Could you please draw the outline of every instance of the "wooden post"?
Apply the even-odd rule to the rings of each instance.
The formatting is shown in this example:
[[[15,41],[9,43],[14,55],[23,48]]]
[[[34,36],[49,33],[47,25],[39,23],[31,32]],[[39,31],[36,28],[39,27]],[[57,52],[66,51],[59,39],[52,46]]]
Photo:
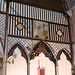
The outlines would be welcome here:
[[[73,44],[71,43],[70,44],[71,56],[71,62],[72,70],[71,68],[72,72],[72,75],[75,75],[74,66],[74,61],[73,48]],[[68,22],[69,25],[68,26],[70,39],[70,42],[73,42],[72,36],[73,37],[74,37],[73,34],[70,33],[72,32],[71,28],[72,30],[70,22],[70,18],[67,14],[68,20],[67,18]],[[73,31],[73,33],[74,33],[74,32]]]
[[[30,75],[30,58],[28,58],[27,67],[27,75]]]
[[[7,4],[6,9],[7,14],[6,15],[6,20],[5,33],[5,54],[3,64],[4,62],[3,67],[3,75],[6,75],[7,63],[7,48],[8,36],[8,21],[9,9],[9,0],[7,0],[6,3]]]
[[[58,62],[56,58],[55,69],[55,75],[59,75],[58,64]]]
[[[0,58],[0,63],[4,62],[3,61],[3,58]]]

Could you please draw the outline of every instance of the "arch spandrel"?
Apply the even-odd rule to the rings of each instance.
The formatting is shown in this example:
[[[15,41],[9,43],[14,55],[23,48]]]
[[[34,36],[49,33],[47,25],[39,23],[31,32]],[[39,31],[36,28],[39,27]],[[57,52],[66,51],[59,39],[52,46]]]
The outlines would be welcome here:
[[[55,59],[51,51],[47,45],[43,42],[40,42],[35,45],[37,46],[35,46],[30,54],[30,59],[34,59],[37,55],[38,57],[41,52],[52,61],[55,62]]]

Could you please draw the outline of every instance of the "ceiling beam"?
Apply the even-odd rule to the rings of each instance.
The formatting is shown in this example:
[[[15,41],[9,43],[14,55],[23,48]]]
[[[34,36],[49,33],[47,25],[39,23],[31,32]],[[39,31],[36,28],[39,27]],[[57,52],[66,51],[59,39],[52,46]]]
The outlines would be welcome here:
[[[20,3],[32,6],[45,9],[49,10],[63,13],[64,12],[62,0],[11,0],[17,3]]]

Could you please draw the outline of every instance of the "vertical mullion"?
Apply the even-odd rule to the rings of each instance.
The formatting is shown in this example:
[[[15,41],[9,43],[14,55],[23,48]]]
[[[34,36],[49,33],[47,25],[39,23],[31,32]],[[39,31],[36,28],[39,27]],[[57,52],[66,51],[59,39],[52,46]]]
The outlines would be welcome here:
[[[39,7],[40,15],[40,21],[41,19],[41,9]]]
[[[28,18],[27,20],[27,38],[28,36]],[[27,7],[27,18],[28,16],[28,5]]]
[[[65,43],[67,40],[67,33],[66,26],[64,26],[65,28]]]
[[[21,9],[22,13],[22,17],[23,15],[23,4],[22,7],[22,11]],[[22,26],[23,24],[23,17],[22,19]],[[22,30],[22,37],[23,35],[23,28]]]
[[[4,10],[4,0],[3,2],[3,12]]]
[[[25,18],[26,16],[26,4],[25,6]]]
[[[53,36],[53,40],[55,40],[54,35],[55,37],[54,32],[54,23],[53,25],[53,34],[52,32]]]
[[[55,37],[56,42],[57,41],[57,37],[56,30],[56,24],[55,27],[55,35],[54,33]]]
[[[13,3],[13,15],[14,13],[14,1]]]
[[[32,6],[31,8],[31,19],[32,17]]]
[[[59,37],[57,33],[57,41],[59,40]],[[58,24],[57,26],[57,31],[58,33]]]
[[[12,35],[13,33],[13,15],[12,17]]]
[[[63,30],[64,34],[64,42],[65,40],[65,27],[63,25],[64,32]]]
[[[45,9],[44,11],[44,22],[45,20]]]
[[[44,14],[43,10],[42,8],[42,21],[44,17],[43,16],[43,12]]]
[[[53,40],[52,31],[53,30],[52,27],[53,25],[51,23],[51,40]]]
[[[32,38],[33,36],[33,19],[32,21]]]
[[[38,19],[37,16],[37,7],[36,10],[36,19]]]
[[[16,33],[16,15],[15,17],[15,21],[14,32],[14,36]]]
[[[62,33],[63,31],[62,41],[64,41],[64,26],[62,26]]]
[[[19,14],[19,3],[17,8],[18,12]],[[18,16],[17,18],[17,26],[18,24]],[[18,34],[18,27],[17,29],[17,36]]]
[[[21,4],[19,4],[20,10],[20,17],[21,15]],[[21,31],[19,31],[19,35],[21,35]],[[21,22],[21,16],[20,18],[20,24]]]
[[[16,33],[16,16],[15,17],[15,21],[14,32],[14,36]],[[15,4],[15,13],[16,11],[16,2]],[[16,15],[16,13],[14,14]]]
[[[49,20],[49,10],[48,12],[48,22]]]
[[[9,29],[9,33],[10,35],[11,23],[11,15],[10,18],[10,22]],[[11,13],[11,8],[10,10],[10,15]]]
[[[29,38],[30,36],[30,18],[29,20]]]
[[[1,10],[2,4],[2,0],[1,0],[0,7],[0,12]]]
[[[10,19],[9,28],[9,33],[10,35],[11,23],[11,17],[10,15]]]
[[[17,18],[17,26],[18,24],[18,16]],[[18,27],[17,29],[17,36],[18,34]]]
[[[55,34],[55,24],[53,24],[53,29],[54,41],[56,39]]]
[[[67,30],[68,42],[69,40],[69,31],[67,26]]]
[[[28,36],[28,18],[27,20],[27,38]]]
[[[49,40],[51,40],[50,35],[50,24],[48,22],[49,32]]]
[[[24,25],[25,23],[24,35],[25,37],[26,35],[26,20],[25,18]]]
[[[24,27],[23,22],[23,17],[22,20],[22,24]],[[23,35],[23,28],[22,30],[22,37]]]
[[[30,17],[30,5],[29,7],[29,19]]]
[[[38,11],[38,21],[39,19],[39,9],[37,9]]]

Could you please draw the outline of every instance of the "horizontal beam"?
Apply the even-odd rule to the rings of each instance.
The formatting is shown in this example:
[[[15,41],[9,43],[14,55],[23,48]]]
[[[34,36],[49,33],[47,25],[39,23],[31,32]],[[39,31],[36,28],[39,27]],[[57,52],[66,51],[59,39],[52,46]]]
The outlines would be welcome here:
[[[0,12],[2,14],[7,14],[7,12],[1,11]]]
[[[16,35],[12,35],[10,34],[7,36],[11,37],[20,38],[33,40],[37,40],[50,42],[58,43],[67,44],[72,44],[70,42],[66,42],[58,41],[50,40],[42,39],[31,37],[22,36]]]
[[[47,21],[35,19],[34,18],[30,18],[18,15],[9,14],[9,16],[11,16],[15,17],[13,16],[18,17],[28,19],[33,20],[45,22],[57,25],[65,26],[68,27],[68,25],[56,23]]]

